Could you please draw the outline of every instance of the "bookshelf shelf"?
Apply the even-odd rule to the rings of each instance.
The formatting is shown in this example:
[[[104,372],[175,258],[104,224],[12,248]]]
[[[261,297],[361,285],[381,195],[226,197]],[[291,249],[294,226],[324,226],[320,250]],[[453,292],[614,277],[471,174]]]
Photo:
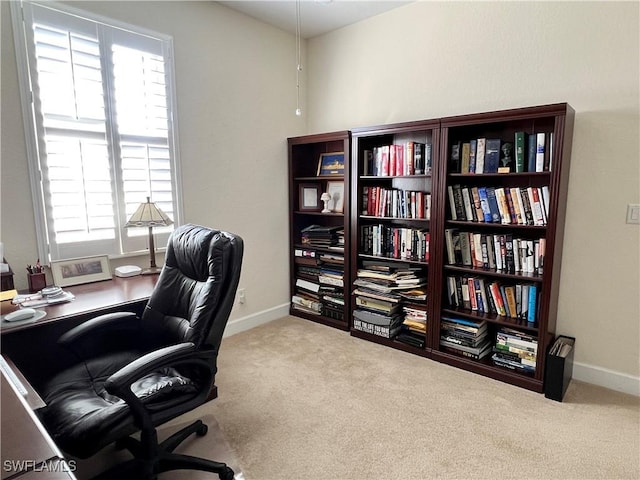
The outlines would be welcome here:
[[[291,297],[290,314],[312,321],[344,330],[349,330],[349,288],[350,266],[348,253],[351,249],[350,236],[349,204],[351,135],[347,130],[323,134],[292,137],[288,139],[290,226],[290,291]],[[342,181],[342,210],[322,214],[320,194],[329,191],[329,186]],[[318,176],[321,155],[344,152],[344,174]],[[302,186],[315,187],[316,197],[317,211],[302,210]],[[318,226],[313,231],[308,230],[313,226]]]
[[[542,282],[543,278],[541,275],[520,273],[508,273],[486,269],[465,267],[454,265],[445,265],[444,268],[447,271],[451,271],[460,272],[471,275],[483,275],[493,277],[507,278],[519,281]]]

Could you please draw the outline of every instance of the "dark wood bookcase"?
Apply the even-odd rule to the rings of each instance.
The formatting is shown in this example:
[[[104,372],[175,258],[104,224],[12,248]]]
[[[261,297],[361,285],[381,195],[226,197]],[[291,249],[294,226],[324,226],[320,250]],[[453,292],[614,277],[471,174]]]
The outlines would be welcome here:
[[[350,171],[351,135],[349,130],[288,138],[290,226],[290,287],[291,297],[290,314],[344,330],[349,330],[350,288],[350,270],[349,253],[351,249],[349,216],[350,206]],[[323,155],[332,161],[342,153],[344,160],[343,169],[334,170],[329,174],[321,175],[320,160]],[[330,192],[332,196],[328,206],[332,212],[323,213],[324,202],[319,197],[324,192]],[[307,236],[304,230],[317,225],[320,240],[315,241],[313,234]],[[307,306],[312,305],[310,309],[303,309],[294,301],[294,297],[302,297]],[[328,245],[325,237],[327,231],[332,235]],[[306,240],[312,237],[311,244]]]
[[[567,103],[554,104],[368,127],[289,139],[291,291],[293,297],[300,272],[295,250],[312,250],[317,257],[328,250],[302,244],[302,231],[310,225],[332,226],[344,229],[344,306],[341,317],[323,304],[319,315],[291,308],[291,314],[350,331],[353,336],[432,359],[537,392],[544,390],[545,356],[555,336],[566,203],[574,119],[574,111]],[[413,299],[403,296],[391,310],[405,312],[404,305],[426,313],[426,328],[422,334],[413,327],[411,342],[406,339],[407,328],[394,321],[393,328],[381,329],[363,321],[367,298],[357,291],[362,288],[363,271],[374,267],[409,272],[425,282],[417,288],[427,298]],[[327,191],[327,177],[318,177],[318,161],[321,154],[344,151],[344,175],[334,178],[344,181],[344,214],[301,210],[300,186],[318,185],[318,192]],[[450,319],[483,325],[488,344],[480,358],[441,342],[441,336],[451,336]],[[393,148],[402,148],[406,157],[409,144],[419,144],[424,171],[381,167]],[[485,146],[484,168],[470,160],[481,139]],[[497,172],[505,153],[512,161]],[[505,352],[505,336],[512,336],[506,345],[511,354]],[[431,203],[422,203],[428,194]],[[508,142],[512,149],[501,149]],[[384,202],[376,202],[382,193]]]
[[[351,279],[352,287],[351,306],[352,314],[351,335],[424,356],[429,350],[429,332],[432,327],[429,313],[432,309],[430,292],[436,279],[430,267],[433,211],[437,193],[434,188],[434,166],[439,156],[439,120],[427,120],[352,129],[352,162],[351,245]],[[394,308],[403,314],[406,307],[422,309],[427,313],[426,332],[417,331],[413,335],[414,343],[403,341],[390,329],[382,335],[372,333],[373,324],[363,319],[362,308],[357,304],[368,300],[367,294],[360,294],[366,287],[358,286],[359,270],[385,265],[392,271],[414,270],[415,276],[427,283],[415,288],[426,293],[426,299],[408,299],[395,293]],[[405,330],[394,323],[394,330]]]
[[[435,255],[431,267],[439,281],[434,281],[432,286],[434,327],[431,332],[431,358],[462,368],[538,392],[543,392],[546,353],[555,333],[566,202],[574,118],[574,110],[567,104],[548,105],[444,118],[440,120],[442,149],[438,164],[437,185],[438,198],[433,229],[438,232],[433,248],[442,254]],[[533,372],[498,364],[492,360],[493,352],[479,361],[448,351],[440,345],[440,331],[438,320],[451,316],[476,321],[486,321],[491,342],[495,347],[496,335],[503,327],[530,337],[537,345]],[[448,285],[448,277],[465,279],[471,278],[481,280],[487,285],[494,283],[505,286],[535,286],[534,317],[531,322],[516,315],[525,307],[517,305],[515,315],[499,315],[491,308],[492,298],[482,312],[453,302]],[[450,263],[447,252],[446,230],[457,232],[473,232],[491,244],[491,239],[512,239],[513,255],[520,253],[520,272],[513,268],[500,270],[487,264],[487,259],[474,265],[464,265],[460,258]],[[449,197],[449,189],[457,185],[470,191],[482,188],[514,192],[511,204],[516,204],[516,216],[511,221],[485,222],[463,216],[454,220],[454,205]],[[464,171],[462,157],[457,160],[451,158],[457,147],[479,139],[491,139],[514,145],[509,173],[471,173]],[[521,211],[522,222],[518,223],[518,202],[516,189],[542,192],[548,190],[548,199],[543,222],[526,224],[526,216]],[[528,141],[540,135],[545,136],[544,149],[537,170],[533,161],[529,169],[528,154]],[[516,133],[524,137],[524,167],[516,168]],[[523,268],[522,259],[532,253],[545,257],[541,264],[534,258],[535,269]],[[537,145],[531,145],[535,149],[534,158],[538,154]],[[540,242],[544,244],[543,253],[539,251]]]

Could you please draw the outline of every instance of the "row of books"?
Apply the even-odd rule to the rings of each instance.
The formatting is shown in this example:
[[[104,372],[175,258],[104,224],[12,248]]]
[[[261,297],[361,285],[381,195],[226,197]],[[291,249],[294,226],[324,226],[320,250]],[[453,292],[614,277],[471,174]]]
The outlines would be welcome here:
[[[405,227],[398,227],[381,224],[375,225],[364,225],[361,227],[360,248],[360,252],[364,254],[400,259],[405,259],[429,262],[429,255],[430,233],[427,229],[420,229]]]
[[[355,286],[354,295],[356,306],[353,314],[354,328],[363,331],[387,338],[392,338],[404,331],[407,341],[412,341],[415,333],[422,334],[422,338],[418,336],[415,341],[424,343],[424,332],[426,332],[426,303],[421,303],[426,297],[426,278],[424,270],[404,264],[389,263],[365,260],[358,271]]]
[[[511,328],[501,327],[496,334],[496,340],[492,360],[495,365],[523,373],[531,374],[535,373],[536,367],[538,348],[538,344],[537,339],[533,336]]]
[[[514,237],[512,234],[489,234],[459,230],[455,228],[447,228],[445,232],[445,246],[447,254],[446,260],[448,264],[475,268],[479,268],[506,273],[531,275],[543,273],[546,248],[546,239],[542,238],[536,239]]]
[[[549,211],[549,186],[535,187],[469,187],[456,184],[447,186],[450,214],[452,220],[488,223],[496,223],[518,225],[526,225],[545,226],[547,222]]]
[[[553,149],[553,132],[539,132],[531,134],[520,131],[515,133],[512,141],[504,141],[494,138],[483,138],[454,142],[451,146],[449,169],[450,173],[472,174],[522,172],[539,172],[550,171],[552,167]]]
[[[413,141],[409,141],[404,144],[396,144],[379,146],[372,149],[364,150],[363,169],[363,175],[368,176],[404,176],[430,174],[432,170],[432,145]]]
[[[449,275],[447,279],[447,300],[450,307],[458,307],[481,313],[487,313],[520,319],[532,324],[536,324],[536,319],[540,289],[537,284],[527,283],[506,284],[499,281],[493,281],[475,276]]]
[[[424,219],[429,220],[431,216],[431,194],[428,192],[397,189],[390,189],[378,186],[372,186],[370,187],[363,187],[362,200],[362,214],[381,217],[387,217],[411,219]]]
[[[451,317],[441,317],[440,344],[442,350],[459,355],[474,359],[482,359],[491,353],[492,347],[492,342],[490,338],[486,321],[475,321],[466,319]]]

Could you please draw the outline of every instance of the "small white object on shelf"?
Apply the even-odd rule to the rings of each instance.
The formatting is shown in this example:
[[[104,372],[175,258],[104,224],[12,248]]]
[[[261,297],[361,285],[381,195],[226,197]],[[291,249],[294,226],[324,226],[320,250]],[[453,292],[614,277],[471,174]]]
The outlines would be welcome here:
[[[115,276],[124,278],[140,275],[142,271],[141,267],[136,266],[132,265],[126,265],[124,266],[120,266],[115,269]]]

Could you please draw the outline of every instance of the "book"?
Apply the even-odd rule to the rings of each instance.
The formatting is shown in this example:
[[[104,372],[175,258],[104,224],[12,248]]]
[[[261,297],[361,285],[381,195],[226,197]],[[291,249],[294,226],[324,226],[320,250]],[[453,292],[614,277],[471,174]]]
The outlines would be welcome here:
[[[453,173],[460,173],[461,163],[460,164],[461,158],[462,142],[454,142],[451,146],[451,150],[449,162],[449,171]]]
[[[527,161],[527,172],[536,172],[536,153],[537,141],[535,133],[528,136]]]
[[[476,221],[475,216],[475,209],[472,205],[472,201],[470,192],[468,187],[462,187],[461,191],[462,195],[464,208],[467,221]]]
[[[478,187],[478,193],[484,221],[488,223],[492,222],[492,215],[490,207],[488,202],[487,191],[486,187]]]
[[[484,173],[485,154],[486,144],[486,139],[484,138],[477,139],[476,153],[475,164],[475,168],[474,173],[480,174]]]
[[[528,304],[527,321],[531,323],[536,323],[537,295],[537,285],[533,284],[529,286],[528,297]]]
[[[424,143],[416,142],[414,144],[414,175],[420,175],[425,173],[425,168],[426,162],[425,158],[426,150],[426,146]]]
[[[469,168],[468,173],[475,173],[476,162],[477,146],[477,139],[472,139],[474,140],[470,140],[469,163]]]
[[[453,187],[452,185],[448,185],[447,187],[447,191],[449,203],[449,207],[451,220],[457,220],[457,216],[456,212]]]
[[[501,223],[501,217],[496,196],[495,189],[494,187],[487,187],[486,190],[489,207],[491,215],[491,219],[492,223]]]
[[[461,162],[461,168],[460,173],[469,173],[470,150],[470,143],[465,141],[462,145]]]
[[[500,155],[501,139],[486,139],[485,148],[485,155],[484,168],[483,173],[497,173],[500,163]]]
[[[515,172],[520,173],[525,171],[525,158],[526,160],[525,141],[526,136],[525,132],[515,132],[515,137],[514,141],[515,145]]]
[[[536,155],[535,168],[535,172],[544,172],[545,152],[545,133],[536,133]]]
[[[475,211],[474,216],[475,221],[482,222],[484,221],[484,212],[483,212],[479,194],[479,188],[474,186],[470,188],[471,198],[473,207]]]

